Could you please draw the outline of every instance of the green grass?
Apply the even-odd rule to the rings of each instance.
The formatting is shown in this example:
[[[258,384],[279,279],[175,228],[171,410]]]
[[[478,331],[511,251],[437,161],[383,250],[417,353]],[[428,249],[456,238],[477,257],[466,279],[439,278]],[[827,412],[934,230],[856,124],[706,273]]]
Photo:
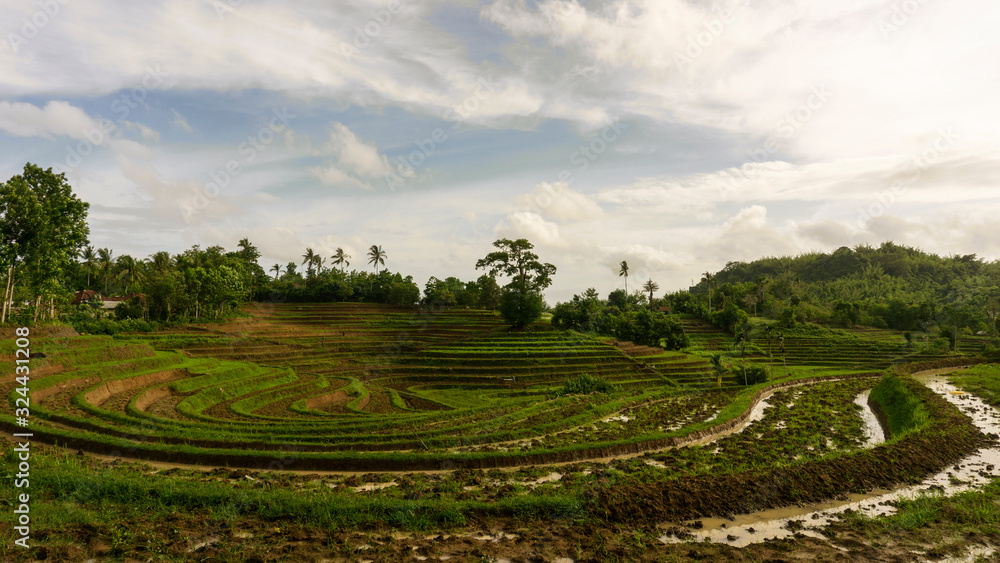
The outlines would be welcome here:
[[[889,375],[884,377],[872,390],[870,397],[874,401],[879,404],[887,419],[889,433],[894,440],[926,427],[930,420],[929,415],[921,400],[908,389],[898,377]]]
[[[991,405],[1000,406],[1000,364],[981,364],[960,372],[954,373],[951,378],[952,382],[964,389],[975,394]]]

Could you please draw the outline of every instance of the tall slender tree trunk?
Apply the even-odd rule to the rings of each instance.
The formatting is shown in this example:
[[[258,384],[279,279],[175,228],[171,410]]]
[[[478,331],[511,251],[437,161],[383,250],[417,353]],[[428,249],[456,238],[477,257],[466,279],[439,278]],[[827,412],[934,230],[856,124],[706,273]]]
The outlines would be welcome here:
[[[50,296],[49,307],[49,318],[53,319],[55,318],[54,297],[55,296]]]
[[[2,307],[0,307],[0,323],[5,323],[10,306],[10,301],[12,297],[13,289],[13,265],[8,268],[8,273],[4,291]]]
[[[32,325],[37,325],[38,322],[42,298],[40,293],[36,298],[33,319]]]

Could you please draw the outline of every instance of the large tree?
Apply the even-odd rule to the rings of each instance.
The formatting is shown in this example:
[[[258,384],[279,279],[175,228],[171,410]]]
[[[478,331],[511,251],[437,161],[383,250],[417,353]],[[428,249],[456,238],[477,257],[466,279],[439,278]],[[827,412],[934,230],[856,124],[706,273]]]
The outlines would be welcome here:
[[[543,307],[541,292],[552,283],[552,277],[556,272],[556,267],[548,263],[541,263],[538,256],[532,252],[533,246],[527,239],[512,240],[504,238],[492,243],[498,250],[477,261],[476,269],[486,269],[491,277],[502,275],[510,277],[510,281],[503,289],[500,302],[501,312],[506,320],[518,329],[540,318]]]
[[[18,271],[36,298],[36,315],[43,296],[51,297],[72,288],[62,288],[63,272],[88,243],[89,229],[86,221],[89,205],[76,197],[63,174],[28,163],[21,174],[12,177],[0,185],[0,264],[6,271],[8,280],[0,322],[5,322],[7,310],[6,304],[13,297],[14,273]]]

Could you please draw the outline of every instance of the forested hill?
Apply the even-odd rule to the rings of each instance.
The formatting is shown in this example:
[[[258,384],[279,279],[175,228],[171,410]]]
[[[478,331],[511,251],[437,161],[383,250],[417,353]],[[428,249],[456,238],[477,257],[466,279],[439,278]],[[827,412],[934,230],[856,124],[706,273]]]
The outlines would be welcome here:
[[[907,330],[926,330],[930,327],[950,326],[966,332],[995,334],[1000,295],[1000,261],[988,262],[971,255],[943,257],[916,249],[887,242],[879,246],[842,247],[831,253],[814,252],[792,257],[768,257],[749,262],[730,262],[718,273],[706,272],[701,281],[686,292],[667,297],[680,309],[707,315],[707,310],[736,306],[752,314],[760,314],[774,318],[827,320],[847,325],[858,324]]]
[[[718,283],[734,283],[754,281],[763,276],[775,278],[788,274],[802,282],[828,282],[847,277],[864,275],[876,270],[888,276],[910,280],[928,280],[948,283],[953,280],[963,280],[978,275],[998,274],[1000,267],[996,262],[985,263],[973,254],[961,256],[944,257],[885,241],[880,247],[858,246],[854,248],[842,247],[831,253],[812,252],[793,257],[768,257],[749,262],[729,262],[724,269],[713,275]]]

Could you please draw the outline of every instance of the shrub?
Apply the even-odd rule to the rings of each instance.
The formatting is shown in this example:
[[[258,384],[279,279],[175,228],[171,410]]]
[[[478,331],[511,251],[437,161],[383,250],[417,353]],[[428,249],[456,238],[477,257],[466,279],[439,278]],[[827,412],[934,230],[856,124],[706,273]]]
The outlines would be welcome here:
[[[711,323],[729,333],[735,335],[745,323],[749,322],[749,315],[743,310],[730,302],[724,309],[712,312],[709,319]]]
[[[567,381],[557,395],[590,394],[595,392],[602,393],[610,393],[616,390],[615,386],[609,381],[599,378],[592,377],[588,374],[583,374]]]
[[[887,375],[871,390],[870,398],[877,403],[885,415],[887,420],[889,434],[896,437],[918,430],[926,425],[929,420],[929,416],[921,400],[911,392],[900,378],[892,375]]]
[[[516,328],[521,328],[539,319],[545,307],[542,295],[537,291],[520,292],[513,290],[505,290],[501,296],[500,305],[500,312],[504,319]]]
[[[744,367],[734,367],[732,371],[733,375],[733,379],[737,385],[754,385],[768,381],[770,375],[770,371],[768,367],[764,365],[754,364],[749,364]]]

